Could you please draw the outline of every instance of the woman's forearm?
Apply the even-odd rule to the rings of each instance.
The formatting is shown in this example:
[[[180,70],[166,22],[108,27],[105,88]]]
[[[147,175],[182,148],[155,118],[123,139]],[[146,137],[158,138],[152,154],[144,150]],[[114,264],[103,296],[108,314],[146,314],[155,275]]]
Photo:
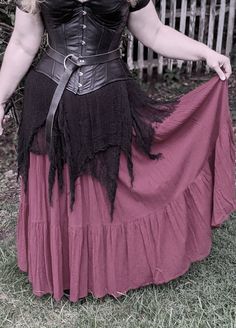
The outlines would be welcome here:
[[[28,48],[16,38],[11,38],[7,46],[6,50],[4,54],[3,61],[0,70],[0,104],[5,104],[10,97],[13,93],[21,80],[28,70],[34,58],[38,48],[31,49],[33,48]]]
[[[146,46],[155,52],[169,58],[184,60],[191,60],[196,61],[201,60],[205,60],[209,68],[214,69],[221,79],[229,78],[232,73],[232,70],[230,62],[230,58],[215,51],[203,43],[188,36],[167,25],[163,24],[159,18],[153,2],[149,1],[145,7],[139,10],[130,13],[127,26],[131,33],[141,42]]]
[[[166,57],[179,59],[186,60],[193,60],[193,61],[197,60],[206,59],[206,54],[212,49],[203,43],[193,39],[180,32],[169,26],[163,24],[158,30],[152,43],[150,46],[154,51]]]

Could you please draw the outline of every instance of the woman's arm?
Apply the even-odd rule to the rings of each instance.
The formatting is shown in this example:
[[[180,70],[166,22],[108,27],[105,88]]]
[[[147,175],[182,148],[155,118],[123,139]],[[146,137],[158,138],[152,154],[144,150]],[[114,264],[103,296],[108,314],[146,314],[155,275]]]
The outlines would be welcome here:
[[[229,58],[215,51],[203,43],[193,39],[178,31],[173,28],[163,24],[160,20],[153,2],[150,0],[146,6],[139,10],[130,13],[127,26],[131,33],[146,46],[150,48],[154,51],[166,57],[187,60],[206,60],[208,66],[214,69],[221,79],[223,80],[231,75],[232,71]],[[224,73],[220,67],[222,67],[225,71]]]
[[[6,49],[0,71],[0,134],[2,134],[2,122],[4,114],[3,109],[6,103],[15,90],[17,86],[28,70],[40,46],[42,37],[44,30],[44,26],[39,13],[35,14],[27,13],[16,7],[16,12],[14,28],[10,39]]]
[[[16,10],[15,23],[13,31],[5,52],[2,63],[0,73],[0,103],[6,102],[12,94],[23,77],[28,70],[40,46],[42,35],[44,31],[44,27],[39,14],[35,14],[35,15],[24,12],[17,7]]]

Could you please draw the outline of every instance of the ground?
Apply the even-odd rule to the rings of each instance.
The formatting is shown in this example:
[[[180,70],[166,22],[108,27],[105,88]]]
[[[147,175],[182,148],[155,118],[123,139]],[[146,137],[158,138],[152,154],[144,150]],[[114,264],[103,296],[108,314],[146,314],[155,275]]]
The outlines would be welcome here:
[[[213,230],[213,248],[210,256],[203,261],[192,265],[189,272],[175,280],[160,286],[150,286],[129,292],[127,296],[122,297],[118,301],[108,296],[101,300],[97,300],[89,296],[84,303],[71,304],[66,298],[57,304],[50,295],[45,296],[40,299],[33,295],[25,273],[19,271],[16,264],[15,231],[19,200],[19,185],[16,180],[16,127],[12,118],[5,126],[4,133],[0,138],[0,198],[1,204],[0,215],[0,327],[28,327],[32,328],[55,327],[87,327],[91,328],[146,327],[152,328],[171,327],[179,327],[184,328],[197,327],[208,328],[206,327],[236,328],[236,286],[235,282],[236,272],[236,213],[232,214],[230,220],[223,224],[222,228]],[[148,90],[151,96],[158,98],[160,97],[168,99],[192,89],[210,76],[187,77],[181,76],[181,81],[175,80],[158,82]],[[236,109],[236,72],[233,72],[229,82],[229,98],[233,119],[233,124],[236,124],[233,113]]]

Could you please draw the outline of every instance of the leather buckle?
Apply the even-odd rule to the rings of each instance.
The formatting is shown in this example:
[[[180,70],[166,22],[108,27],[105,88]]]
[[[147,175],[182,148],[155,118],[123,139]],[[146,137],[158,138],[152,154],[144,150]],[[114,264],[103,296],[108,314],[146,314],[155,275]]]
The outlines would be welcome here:
[[[78,66],[79,66],[79,63],[84,63],[85,61],[84,59],[80,59],[80,57],[77,57],[73,54],[68,54],[64,59],[63,64],[65,69],[67,69],[66,62],[67,59],[70,59],[70,60],[70,61]],[[75,58],[76,62],[72,60],[70,58],[70,57]]]

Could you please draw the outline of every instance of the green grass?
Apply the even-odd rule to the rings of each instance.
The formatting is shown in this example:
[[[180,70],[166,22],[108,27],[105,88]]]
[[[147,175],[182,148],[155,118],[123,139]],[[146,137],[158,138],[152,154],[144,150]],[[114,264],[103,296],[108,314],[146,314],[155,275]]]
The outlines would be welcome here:
[[[110,296],[106,296],[102,299],[94,299],[91,294],[83,302],[71,303],[65,297],[58,303],[49,294],[39,298],[33,295],[26,273],[19,271],[16,262],[15,230],[18,207],[17,195],[15,192],[10,202],[8,198],[3,200],[0,212],[0,229],[1,233],[0,250],[0,327],[22,327],[39,328],[48,327],[52,328],[61,327],[97,328],[114,327],[140,328],[179,327],[184,328],[197,327],[205,328],[209,327],[230,328],[236,328],[236,213],[232,214],[230,219],[219,229],[213,230],[213,247],[210,256],[201,262],[194,263],[186,274],[166,284],[157,286],[151,285],[131,291],[117,300]],[[9,179],[3,178],[0,182],[2,186],[0,195],[8,191]]]

